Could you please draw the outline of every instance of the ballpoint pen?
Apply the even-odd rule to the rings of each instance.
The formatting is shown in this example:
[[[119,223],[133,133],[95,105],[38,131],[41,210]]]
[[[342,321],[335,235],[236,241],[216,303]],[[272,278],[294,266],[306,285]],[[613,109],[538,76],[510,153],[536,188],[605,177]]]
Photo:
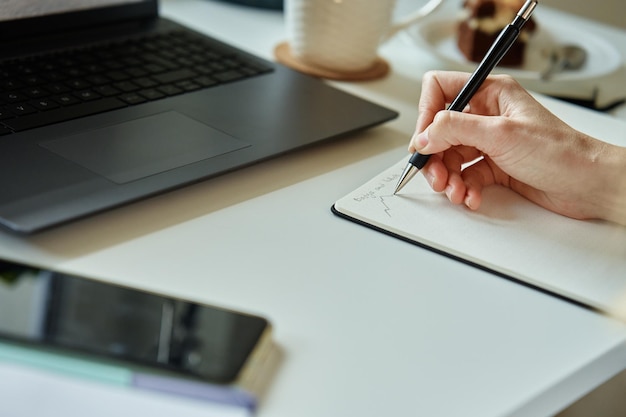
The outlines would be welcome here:
[[[489,74],[507,52],[519,35],[524,24],[528,21],[538,2],[534,0],[527,0],[521,8],[512,22],[502,30],[480,63],[447,110],[454,111],[462,111],[475,93],[480,87]],[[430,155],[425,155],[415,152],[411,157],[397,184],[394,194],[400,191],[426,164]]]

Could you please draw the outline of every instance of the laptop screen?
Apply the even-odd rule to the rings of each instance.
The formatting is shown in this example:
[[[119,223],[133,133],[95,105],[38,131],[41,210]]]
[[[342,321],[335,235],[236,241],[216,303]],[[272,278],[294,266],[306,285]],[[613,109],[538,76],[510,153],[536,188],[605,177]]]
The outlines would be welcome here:
[[[50,33],[56,34],[76,28],[95,28],[100,25],[133,20],[155,18],[158,14],[158,0],[0,0],[0,45],[10,43],[14,40],[22,40],[30,36],[42,35]]]
[[[2,0],[0,3],[0,21],[20,19],[45,16],[62,13],[87,10],[95,8],[110,6],[114,6],[141,2],[146,0],[56,0],[52,1],[48,0]]]

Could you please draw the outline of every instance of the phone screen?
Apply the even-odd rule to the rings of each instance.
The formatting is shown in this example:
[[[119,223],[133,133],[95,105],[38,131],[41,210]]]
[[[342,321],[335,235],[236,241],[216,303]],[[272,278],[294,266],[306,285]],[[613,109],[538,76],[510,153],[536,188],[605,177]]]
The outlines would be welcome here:
[[[268,327],[268,322],[263,318],[87,279],[0,260],[0,337],[19,342],[27,342],[47,347],[69,349],[74,352],[93,354],[123,361],[180,372],[214,382],[227,383],[233,381]]]

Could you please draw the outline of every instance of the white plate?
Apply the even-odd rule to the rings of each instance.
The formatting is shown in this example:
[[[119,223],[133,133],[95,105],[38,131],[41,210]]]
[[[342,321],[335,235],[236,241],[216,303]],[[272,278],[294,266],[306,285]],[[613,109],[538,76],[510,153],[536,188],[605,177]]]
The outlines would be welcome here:
[[[497,67],[494,72],[507,73],[520,80],[539,80],[541,72],[549,66],[548,51],[556,45],[573,44],[582,47],[587,53],[587,58],[584,65],[580,69],[561,72],[552,76],[551,81],[559,81],[580,80],[603,76],[612,72],[621,66],[622,58],[618,50],[606,40],[588,33],[581,33],[574,27],[561,23],[556,18],[548,24],[537,20],[537,29],[528,44],[524,64],[520,67]],[[457,46],[456,41],[457,19],[453,17],[426,21],[410,28],[405,32],[414,44],[420,47],[426,47],[437,56],[457,70],[471,71],[475,69],[477,64],[466,59]]]

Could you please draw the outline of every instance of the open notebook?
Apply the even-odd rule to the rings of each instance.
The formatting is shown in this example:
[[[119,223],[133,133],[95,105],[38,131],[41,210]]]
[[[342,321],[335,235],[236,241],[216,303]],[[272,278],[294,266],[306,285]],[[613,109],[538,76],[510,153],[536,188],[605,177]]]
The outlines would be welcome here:
[[[394,188],[409,158],[405,157],[395,165],[336,202],[332,209],[338,215],[438,252],[518,281],[558,296],[626,320],[626,227],[606,222],[574,220],[545,210],[502,186],[486,188],[481,208],[475,213],[464,207],[451,204],[444,195],[433,192],[421,175],[417,176],[397,195],[393,196]]]

